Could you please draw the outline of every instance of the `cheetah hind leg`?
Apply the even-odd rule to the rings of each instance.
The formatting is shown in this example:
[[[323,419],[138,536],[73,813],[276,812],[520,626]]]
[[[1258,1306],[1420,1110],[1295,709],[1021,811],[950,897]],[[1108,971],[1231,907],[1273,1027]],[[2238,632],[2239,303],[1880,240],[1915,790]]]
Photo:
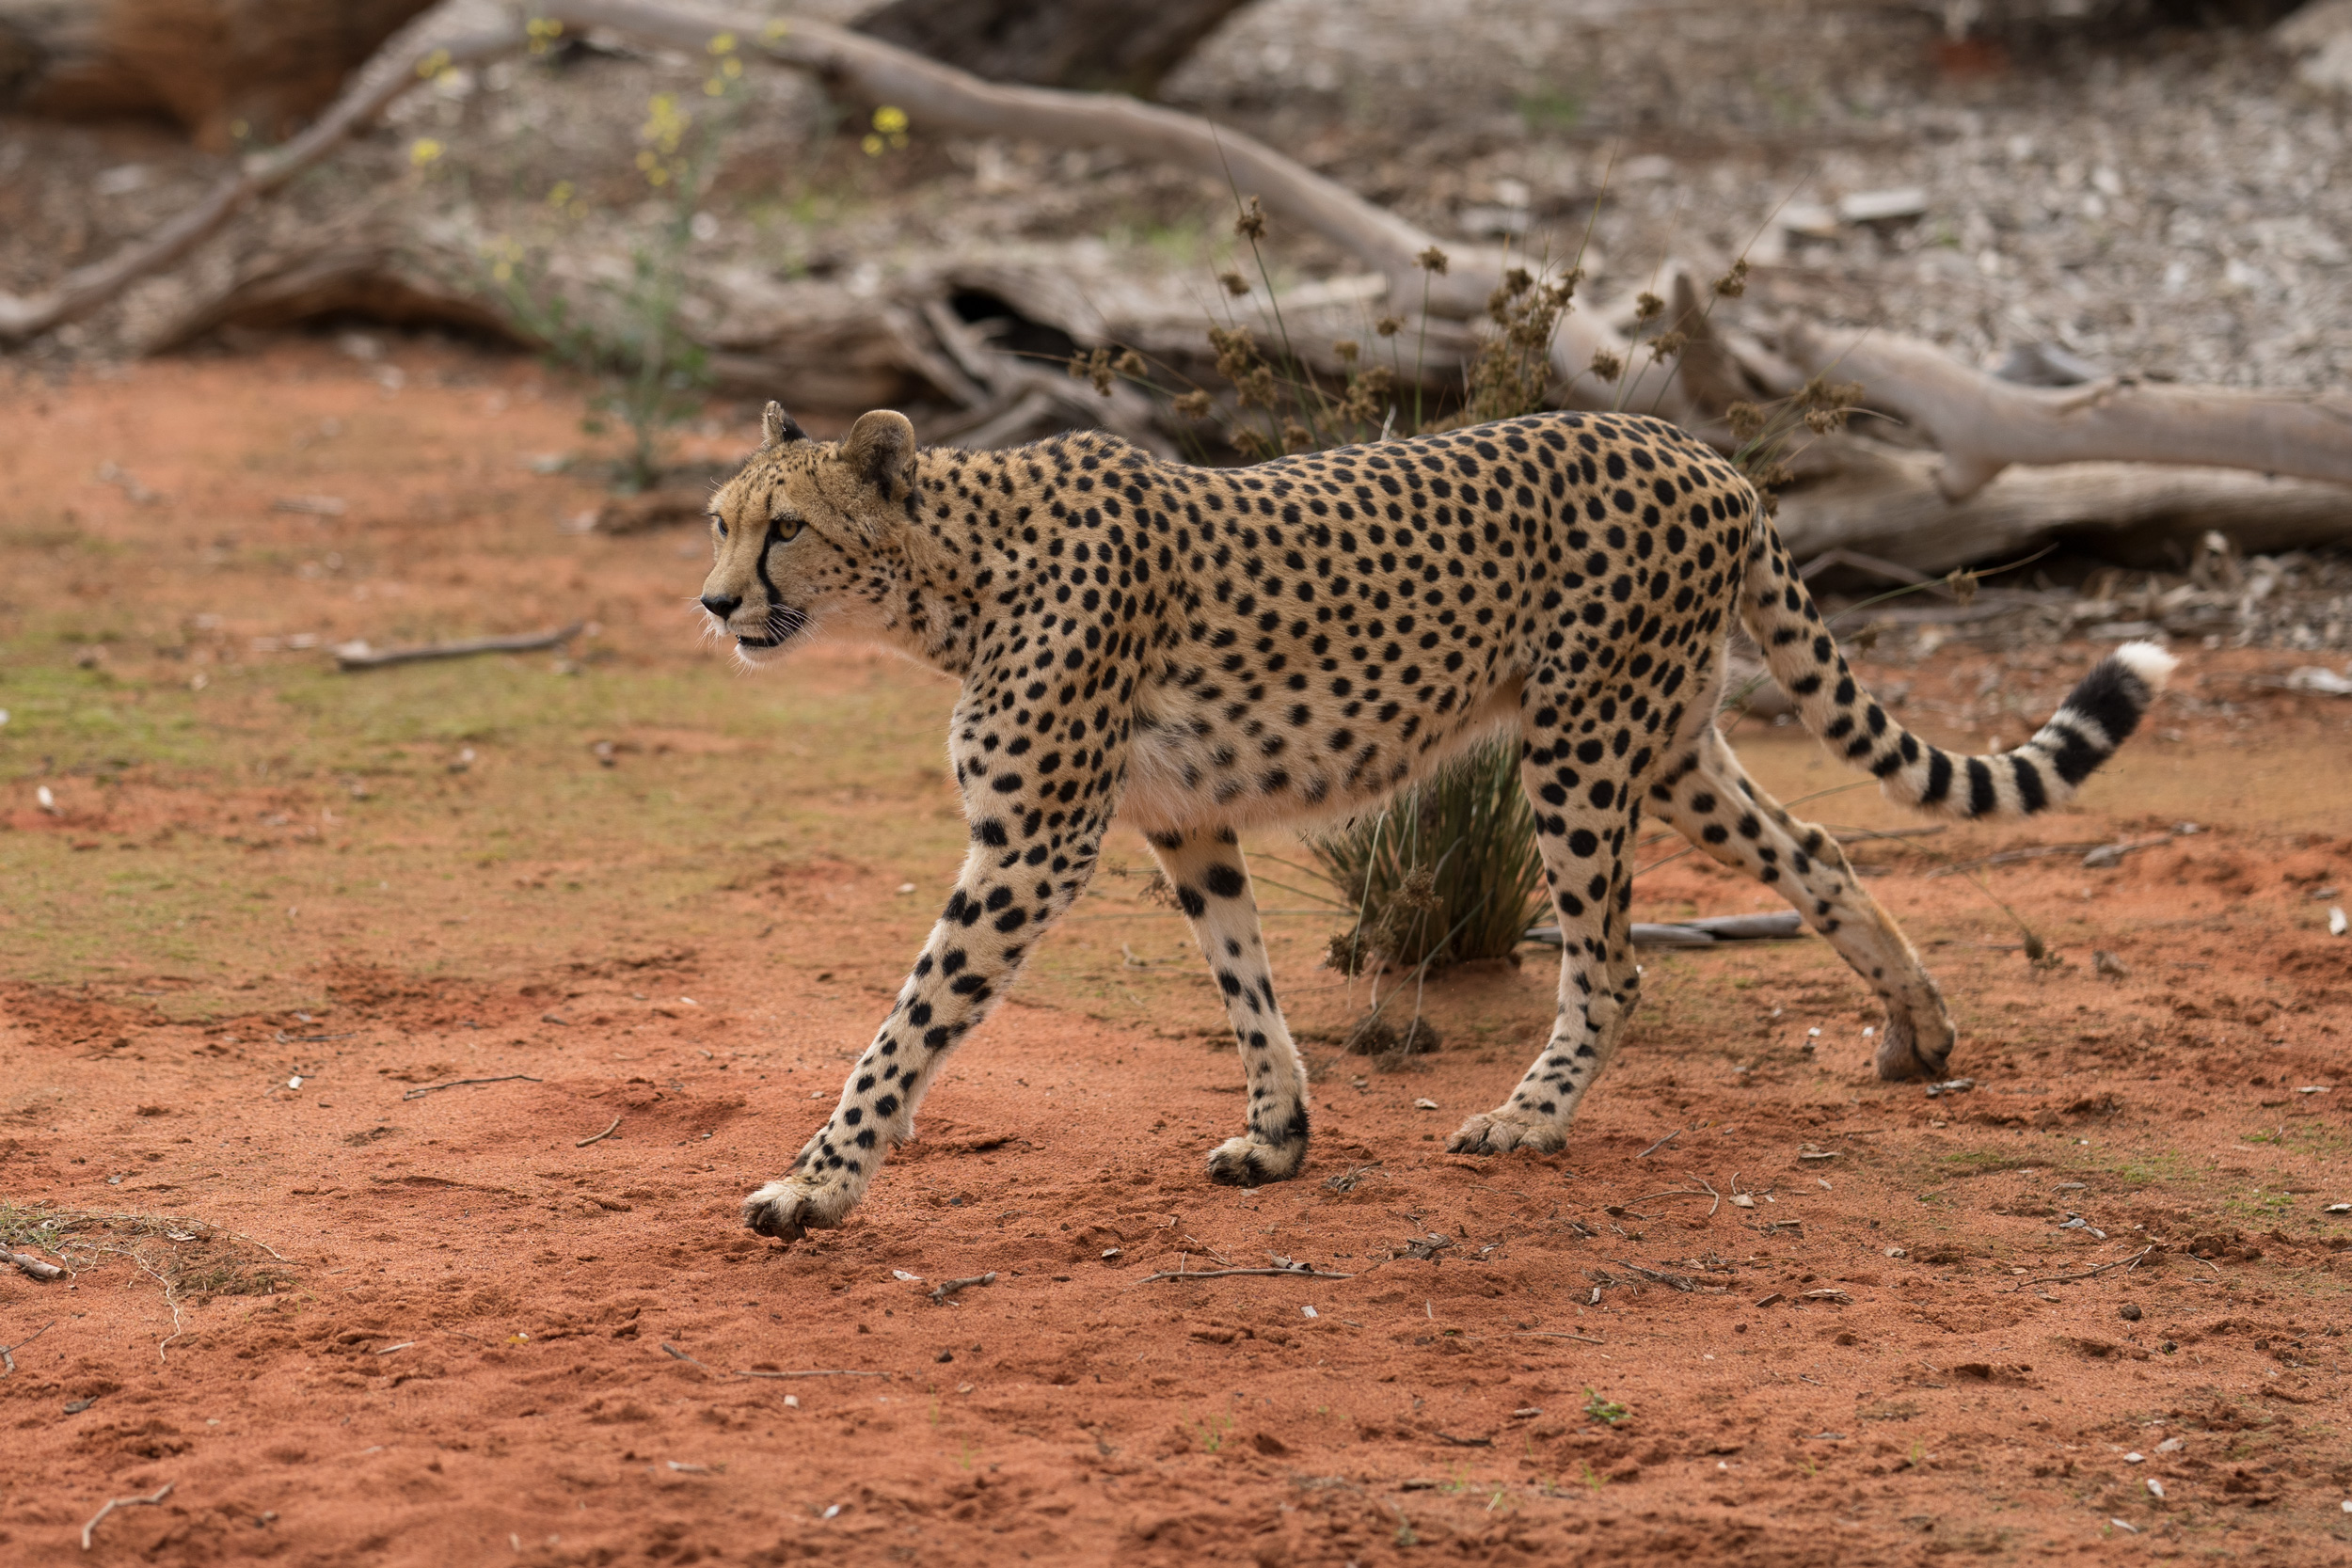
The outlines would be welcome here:
[[[1306,1074],[1276,1000],[1271,974],[1246,863],[1231,829],[1214,828],[1150,834],[1150,842],[1219,985],[1243,1059],[1248,1097],[1248,1131],[1212,1149],[1207,1158],[1208,1176],[1218,1184],[1250,1186],[1295,1176],[1303,1165],[1310,1137]]]
[[[1717,862],[1743,872],[1785,896],[1877,994],[1886,1012],[1874,1060],[1878,1077],[1890,1082],[1944,1077],[1958,1035],[1939,989],[1901,930],[1857,878],[1839,845],[1824,829],[1796,818],[1750,779],[1720,732],[1710,722],[1698,731],[1691,750],[1650,793],[1650,808]]]

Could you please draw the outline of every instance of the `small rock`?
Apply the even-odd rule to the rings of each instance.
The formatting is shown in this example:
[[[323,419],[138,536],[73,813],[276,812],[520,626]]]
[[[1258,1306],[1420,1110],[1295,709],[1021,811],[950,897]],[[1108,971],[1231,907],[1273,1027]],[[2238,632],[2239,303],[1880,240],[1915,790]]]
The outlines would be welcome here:
[[[1915,219],[1924,214],[1928,206],[1927,192],[1919,186],[1851,193],[1837,201],[1837,217],[1850,224],[1864,224]]]
[[[2123,1320],[2131,1322],[2140,1322],[2143,1315],[2142,1308],[2136,1304],[2127,1303],[2119,1307],[2119,1314]]]

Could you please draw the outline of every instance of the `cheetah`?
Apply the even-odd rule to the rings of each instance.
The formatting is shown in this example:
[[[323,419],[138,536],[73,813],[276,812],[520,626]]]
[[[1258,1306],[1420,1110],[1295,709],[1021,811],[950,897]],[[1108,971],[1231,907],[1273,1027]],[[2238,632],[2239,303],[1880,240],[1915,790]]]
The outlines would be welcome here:
[[[1206,1156],[1211,1180],[1245,1186],[1295,1176],[1309,1148],[1309,1082],[1277,999],[1239,832],[1360,813],[1488,736],[1514,732],[1562,948],[1556,1013],[1542,1049],[1502,1103],[1462,1123],[1446,1147],[1470,1155],[1562,1148],[1579,1104],[1618,1049],[1641,988],[1629,938],[1630,851],[1645,810],[1787,897],[1883,1001],[1875,1069],[1886,1080],[1944,1074],[1956,1035],[1937,985],[1826,832],[1792,816],[1745,774],[1716,724],[1733,614],[1754,638],[1808,732],[1904,804],[1965,818],[2036,813],[2061,801],[2133,732],[2175,662],[2153,643],[2127,643],[2091,669],[2041,731],[2012,752],[1963,757],[1918,739],[1862,689],[1748,483],[1715,451],[1664,421],[1627,414],[1561,412],[1219,469],[1170,464],[1105,433],[1074,433],[1001,452],[922,448],[900,413],[866,412],[839,442],[816,442],[771,403],[758,452],[712,497],[713,562],[699,604],[745,665],[765,666],[825,634],[877,639],[959,679],[947,744],[970,832],[956,887],[834,1109],[787,1171],[743,1201],[748,1227],[787,1243],[848,1217],[957,1046],[1005,993],[1028,953],[1086,888],[1115,815],[1142,831],[1223,995],[1247,1077],[1247,1125]]]

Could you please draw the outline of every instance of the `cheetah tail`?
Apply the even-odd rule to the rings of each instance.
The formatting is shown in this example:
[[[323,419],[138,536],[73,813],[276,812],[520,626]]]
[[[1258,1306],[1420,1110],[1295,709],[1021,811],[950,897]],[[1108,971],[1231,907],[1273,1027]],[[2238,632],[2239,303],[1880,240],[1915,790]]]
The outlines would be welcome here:
[[[1899,802],[1957,816],[2027,816],[2062,801],[2132,734],[2178,660],[2152,641],[2129,641],[2103,659],[2078,683],[2054,716],[2026,743],[2009,752],[1980,756],[1955,755],[1916,737],[1859,687],[1773,527],[1760,515],[1756,518],[1747,573],[1740,598],[1741,618],[1809,733],[1850,763],[1883,779],[1885,795]]]

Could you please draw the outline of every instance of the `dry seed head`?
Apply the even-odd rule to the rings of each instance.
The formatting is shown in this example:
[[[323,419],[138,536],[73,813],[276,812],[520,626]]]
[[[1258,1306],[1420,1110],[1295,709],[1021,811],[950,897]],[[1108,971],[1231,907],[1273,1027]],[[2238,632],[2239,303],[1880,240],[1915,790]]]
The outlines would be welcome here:
[[[1590,368],[1595,375],[1603,380],[1614,381],[1621,373],[1624,368],[1622,359],[1615,354],[1605,348],[1595,351]]]
[[[1651,345],[1653,359],[1663,360],[1680,353],[1688,344],[1688,334],[1678,329],[1661,334]]]
[[[1252,195],[1247,206],[1236,217],[1234,230],[1237,235],[1254,241],[1262,240],[1267,232],[1267,222],[1260,198]]]
[[[1445,252],[1433,245],[1418,255],[1416,261],[1421,267],[1433,274],[1443,275],[1448,272],[1449,259]]]
[[[1228,435],[1228,441],[1244,459],[1254,462],[1265,454],[1267,447],[1264,436],[1254,427],[1244,425],[1232,428]]]
[[[1805,383],[1793,397],[1793,401],[1800,409],[1830,408],[1835,409],[1851,408],[1860,403],[1865,392],[1861,383],[1834,383],[1820,375],[1816,375]]]
[[[1742,257],[1735,261],[1726,274],[1713,282],[1713,292],[1720,297],[1740,298],[1744,293],[1750,268],[1746,259]]]
[[[1129,349],[1120,355],[1116,362],[1116,369],[1120,375],[1135,378],[1140,378],[1148,369],[1146,362],[1136,350]]]
[[[1238,271],[1228,271],[1220,275],[1219,281],[1230,295],[1240,296],[1248,293],[1251,286],[1248,280]]]
[[[1977,593],[1979,579],[1977,574],[1968,570],[1955,569],[1944,579],[1958,605],[1964,607],[1973,602]]]
[[[1237,405],[1244,408],[1273,408],[1276,401],[1276,384],[1274,374],[1270,368],[1261,364],[1235,378]]]
[[[1173,400],[1173,408],[1180,414],[1190,419],[1199,420],[1207,418],[1213,411],[1213,401],[1208,393],[1202,390],[1196,390],[1179,396]]]
[[[1762,407],[1749,402],[1734,402],[1727,407],[1725,417],[1734,436],[1742,441],[1753,439],[1763,433],[1768,423],[1768,416]]]
[[[1353,340],[1339,340],[1332,344],[1333,355],[1343,363],[1351,365],[1357,360],[1360,352],[1359,345]]]
[[[1392,338],[1401,330],[1404,324],[1403,318],[1392,314],[1387,314],[1378,318],[1375,324],[1375,331],[1382,338]]]
[[[1281,436],[1286,450],[1295,452],[1313,451],[1317,444],[1311,431],[1295,420],[1286,420],[1281,426]]]
[[[1664,302],[1653,293],[1645,291],[1637,296],[1634,318],[1641,323],[1648,323],[1662,313]]]

